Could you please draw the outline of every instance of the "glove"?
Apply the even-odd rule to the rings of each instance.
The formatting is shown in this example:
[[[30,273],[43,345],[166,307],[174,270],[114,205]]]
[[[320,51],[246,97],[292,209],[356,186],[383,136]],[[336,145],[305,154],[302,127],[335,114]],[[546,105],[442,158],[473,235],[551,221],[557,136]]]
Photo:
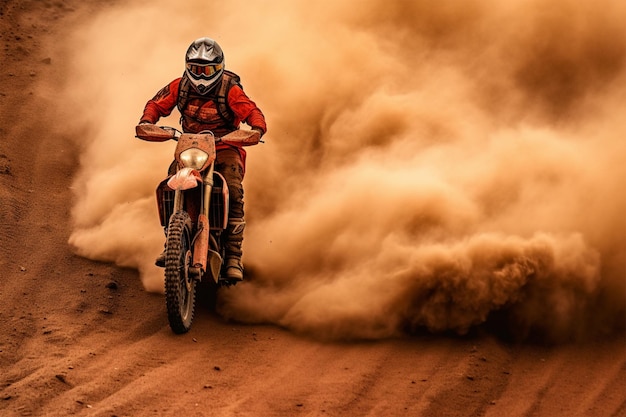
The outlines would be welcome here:
[[[145,120],[141,120],[139,123],[139,125],[148,124],[152,124],[152,122]]]

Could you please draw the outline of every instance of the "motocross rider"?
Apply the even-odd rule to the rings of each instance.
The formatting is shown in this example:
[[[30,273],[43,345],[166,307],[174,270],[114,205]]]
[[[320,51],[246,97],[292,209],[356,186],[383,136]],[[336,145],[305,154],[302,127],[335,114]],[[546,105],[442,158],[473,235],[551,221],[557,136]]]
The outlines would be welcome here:
[[[162,117],[168,116],[176,106],[181,114],[181,124],[184,132],[197,133],[209,129],[218,138],[238,129],[242,121],[264,136],[266,130],[266,123],[263,113],[257,106],[244,92],[237,75],[225,69],[223,51],[215,40],[204,37],[196,40],[189,46],[185,58],[186,68],[182,77],[173,80],[146,103],[140,123],[155,123]],[[246,151],[242,148],[218,142],[215,169],[223,175],[229,188],[229,204],[230,216],[227,229],[226,260],[226,277],[230,280],[239,281],[243,279],[242,250],[243,233],[245,226],[242,182],[245,171]],[[165,266],[165,251],[155,260],[158,266]],[[175,168],[174,164],[170,169],[170,175]]]

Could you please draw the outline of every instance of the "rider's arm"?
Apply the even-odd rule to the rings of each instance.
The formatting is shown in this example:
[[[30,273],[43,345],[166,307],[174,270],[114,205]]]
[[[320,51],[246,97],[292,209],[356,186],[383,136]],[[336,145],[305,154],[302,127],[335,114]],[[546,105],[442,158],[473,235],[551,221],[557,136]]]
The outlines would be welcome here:
[[[180,81],[180,77],[167,85],[163,88],[150,100],[146,103],[143,114],[141,117],[140,122],[156,123],[161,117],[165,117],[169,115],[177,104],[178,94],[178,88]]]
[[[263,135],[267,130],[265,118],[262,112],[258,107],[244,92],[240,87],[235,85],[230,90],[228,96],[228,102],[230,107],[238,119],[244,122],[253,128],[259,129]]]

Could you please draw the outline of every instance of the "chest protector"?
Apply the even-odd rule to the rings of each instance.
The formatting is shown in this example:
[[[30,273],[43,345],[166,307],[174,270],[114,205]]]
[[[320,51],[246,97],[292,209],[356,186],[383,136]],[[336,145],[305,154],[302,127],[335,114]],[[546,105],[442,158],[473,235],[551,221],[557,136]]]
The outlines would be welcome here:
[[[228,93],[233,86],[238,85],[241,89],[240,77],[232,72],[225,70],[218,85],[213,88],[210,93],[203,95],[197,93],[187,76],[183,75],[179,85],[177,107],[181,114],[181,123],[183,130],[196,133],[202,130],[212,130],[217,136],[221,136],[239,128],[235,124],[235,115],[228,105]]]

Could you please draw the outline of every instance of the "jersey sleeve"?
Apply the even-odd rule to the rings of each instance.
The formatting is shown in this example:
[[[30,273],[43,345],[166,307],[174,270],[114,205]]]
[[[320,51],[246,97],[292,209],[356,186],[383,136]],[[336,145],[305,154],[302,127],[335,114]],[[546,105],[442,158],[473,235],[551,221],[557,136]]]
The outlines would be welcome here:
[[[250,99],[237,84],[230,89],[228,96],[228,102],[229,106],[232,110],[237,118],[252,127],[261,128],[264,134],[267,130],[265,118],[262,112],[255,103],[255,102]]]
[[[178,96],[178,89],[181,79],[178,78],[167,85],[157,92],[155,96],[147,102],[142,115],[140,121],[145,122],[156,123],[161,117],[165,117],[169,115],[177,104]]]

